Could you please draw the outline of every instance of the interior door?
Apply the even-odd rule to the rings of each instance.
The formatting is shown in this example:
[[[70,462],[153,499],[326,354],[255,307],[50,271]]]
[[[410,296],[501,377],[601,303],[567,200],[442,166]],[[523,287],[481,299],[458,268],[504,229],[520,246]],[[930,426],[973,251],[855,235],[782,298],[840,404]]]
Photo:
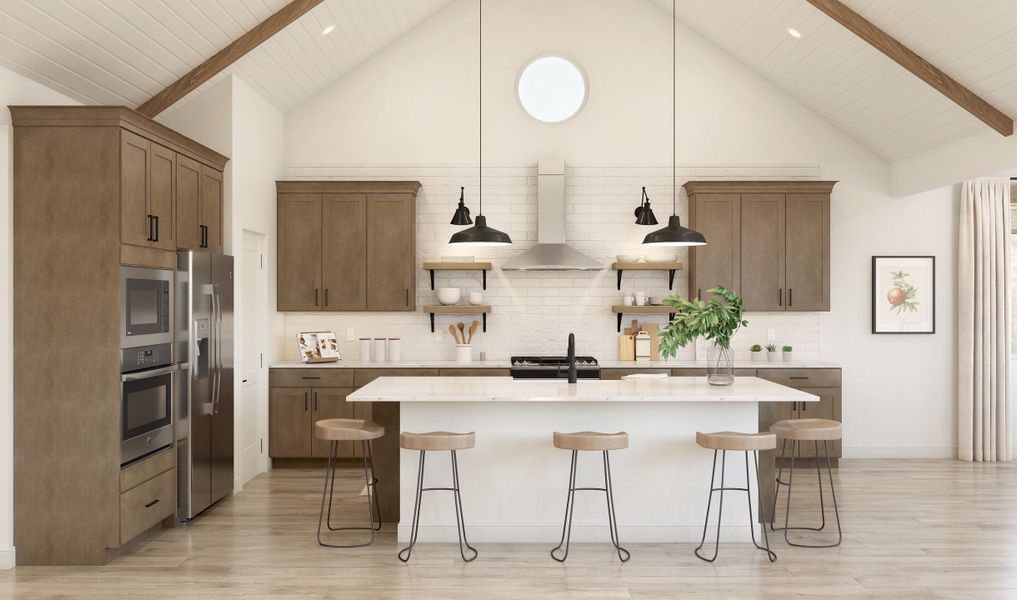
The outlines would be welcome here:
[[[237,284],[239,288],[237,314],[238,323],[237,332],[243,338],[237,341],[237,366],[240,376],[240,393],[236,407],[239,445],[239,457],[238,464],[241,486],[265,470],[264,423],[268,420],[262,408],[266,403],[260,399],[267,398],[267,379],[263,360],[265,339],[266,291],[267,285],[263,261],[265,238],[263,234],[245,230],[243,234],[241,254],[238,263],[239,276]]]
[[[321,310],[323,301],[322,286],[322,216],[321,194],[279,194],[277,226],[278,245],[277,286],[277,308],[281,311],[310,311]]]
[[[690,248],[690,273],[689,296],[704,299],[708,297],[707,290],[719,285],[738,291],[740,286],[739,237],[740,218],[739,196],[735,194],[695,194],[690,211],[690,226],[704,235],[708,245]]]
[[[320,420],[336,418],[345,418],[350,419],[354,418],[354,410],[353,403],[348,403],[346,399],[347,395],[353,392],[357,388],[315,388],[312,392],[312,401],[313,413],[311,421],[312,431],[312,457],[328,457],[330,442],[317,439],[313,434],[313,424]],[[355,447],[359,448],[361,444],[357,442],[340,442],[337,457],[350,457],[354,456]]]
[[[415,309],[415,222],[412,196],[407,194],[371,194],[368,200],[367,213],[367,310],[392,311],[407,311]]]
[[[177,155],[176,160],[175,193],[175,237],[178,248],[187,249],[196,249],[200,247],[202,242],[200,216],[200,181],[201,165],[196,161],[182,155]]]
[[[806,311],[822,311],[830,309],[829,288],[830,277],[829,268],[830,236],[829,195],[819,194],[788,194],[786,208],[786,268],[787,310]]]
[[[745,310],[760,311],[783,311],[786,303],[784,279],[785,257],[785,198],[782,194],[741,194],[741,287],[739,291],[743,299]]]
[[[216,386],[211,419],[211,441],[210,445],[211,465],[211,498],[214,502],[227,496],[234,490],[234,441],[235,419],[234,394],[234,262],[232,256],[210,253],[211,283],[214,296],[215,356],[217,371]]]
[[[310,406],[312,390],[308,388],[270,388],[270,446],[269,451],[271,457],[311,457],[311,415]]]
[[[150,159],[150,190],[149,209],[154,221],[154,233],[151,246],[157,248],[168,250],[176,250],[174,222],[174,196],[176,161],[176,153],[158,144],[152,143]]]
[[[144,138],[125,130],[121,130],[121,242],[141,246],[149,246],[151,235],[149,212],[149,194],[150,142]]]
[[[322,306],[324,310],[365,310],[367,306],[367,237],[366,194],[322,194],[323,247],[322,258],[322,281],[323,291]]]
[[[206,243],[205,247],[214,252],[222,253],[224,248],[223,235],[223,173],[205,165],[201,165],[201,184],[200,219],[205,228]]]

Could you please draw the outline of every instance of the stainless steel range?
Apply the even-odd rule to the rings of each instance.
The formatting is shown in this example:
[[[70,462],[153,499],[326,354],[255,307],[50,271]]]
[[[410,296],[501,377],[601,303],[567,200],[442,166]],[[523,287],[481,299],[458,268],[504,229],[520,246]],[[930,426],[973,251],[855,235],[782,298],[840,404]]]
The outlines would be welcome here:
[[[568,379],[569,361],[567,357],[537,356],[513,356],[511,360],[511,376],[518,379],[527,378],[550,379]],[[577,378],[584,379],[600,379],[600,368],[597,359],[591,356],[576,356],[575,361]]]

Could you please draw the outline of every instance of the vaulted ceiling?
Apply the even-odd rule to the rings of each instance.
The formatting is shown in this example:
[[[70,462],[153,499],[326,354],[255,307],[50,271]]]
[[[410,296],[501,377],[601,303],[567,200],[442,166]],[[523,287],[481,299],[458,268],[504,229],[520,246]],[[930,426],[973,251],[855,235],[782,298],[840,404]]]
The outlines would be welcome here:
[[[744,63],[889,162],[986,130],[986,125],[803,0],[677,0],[677,19]],[[5,0],[0,3],[0,64],[87,103],[138,106],[286,4],[286,0]],[[239,74],[284,112],[295,108],[448,4],[452,0],[326,0],[202,87],[206,87],[232,71]],[[1017,32],[1017,2],[1010,0],[844,0],[847,5],[1008,115],[1017,116]],[[670,19],[671,0],[654,0]],[[787,33],[792,26],[803,34],[797,40]],[[321,35],[328,25],[336,25],[331,35]]]

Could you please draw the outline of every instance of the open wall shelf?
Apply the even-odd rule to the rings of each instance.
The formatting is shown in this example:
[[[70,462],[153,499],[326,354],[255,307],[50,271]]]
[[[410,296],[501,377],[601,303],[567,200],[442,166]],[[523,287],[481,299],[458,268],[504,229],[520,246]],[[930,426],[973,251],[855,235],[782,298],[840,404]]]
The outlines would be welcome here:
[[[624,270],[665,270],[669,272],[669,289],[673,289],[673,285],[676,271],[683,269],[683,261],[646,261],[644,262],[616,262],[612,264],[612,269],[617,270],[617,289],[620,290]]]
[[[487,316],[492,310],[491,305],[481,305],[477,306],[467,305],[427,305],[423,307],[423,312],[429,313],[430,319],[431,332],[435,332],[435,314],[482,314],[482,329],[486,333]]]
[[[488,262],[425,262],[422,267],[430,272],[430,280],[431,290],[435,290],[435,271],[442,270],[482,271],[482,288],[486,291],[487,271],[492,269],[492,263]]]
[[[611,307],[612,312],[616,313],[617,319],[617,331],[620,333],[622,329],[623,314],[667,314],[669,319],[674,319],[674,308],[667,306],[658,306],[654,305],[640,306],[635,306],[615,305]]]

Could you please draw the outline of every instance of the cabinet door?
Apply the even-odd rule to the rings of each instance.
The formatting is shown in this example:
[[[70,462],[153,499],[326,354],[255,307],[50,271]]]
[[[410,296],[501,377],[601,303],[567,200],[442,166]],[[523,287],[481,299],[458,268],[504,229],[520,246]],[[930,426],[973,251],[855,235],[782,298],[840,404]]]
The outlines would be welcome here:
[[[708,245],[690,248],[690,268],[689,297],[707,298],[707,289],[720,285],[738,291],[740,280],[740,241],[739,237],[740,217],[739,196],[735,194],[695,194],[690,205],[690,226],[704,235]]]
[[[200,216],[200,197],[201,165],[196,161],[182,155],[177,155],[176,163],[175,192],[175,208],[176,242],[179,249],[196,249],[202,246],[202,240]]]
[[[154,233],[152,241],[152,247],[168,250],[176,250],[174,222],[174,196],[176,155],[173,151],[152,142],[150,160],[150,188],[149,201],[150,213],[154,219]]]
[[[201,165],[201,184],[200,219],[205,228],[205,247],[214,252],[222,252],[224,247],[223,240],[223,174],[220,172],[205,165]]]
[[[121,130],[121,243],[150,247],[152,233],[150,224],[149,199],[150,141],[125,130]]]
[[[270,388],[270,443],[269,456],[274,457],[310,457],[312,452],[311,441],[311,396],[312,392],[310,388]]]
[[[321,194],[279,194],[277,226],[278,243],[277,274],[277,308],[281,311],[310,311],[321,310],[322,245]]]
[[[741,286],[739,291],[744,301],[744,310],[761,311],[783,311],[786,300],[784,296],[785,226],[785,194],[741,194]]]
[[[322,280],[323,292],[322,305],[324,310],[365,310],[367,306],[367,255],[366,206],[367,196],[363,194],[323,194],[322,199],[322,219],[323,225],[322,248]]]
[[[837,388],[815,388],[801,387],[801,391],[821,397],[819,402],[799,402],[796,418],[815,418],[837,420],[840,413],[841,390]],[[816,456],[815,442],[800,442],[799,447],[799,452],[798,456],[811,458]],[[839,458],[841,454],[841,440],[829,442],[830,458]],[[819,442],[820,456],[824,456],[822,442]]]
[[[830,310],[830,237],[829,194],[789,194],[786,198],[786,305],[787,310],[804,311],[821,311]]]
[[[372,194],[368,197],[367,216],[367,310],[390,311],[410,311],[415,309],[415,287],[414,278],[416,266],[415,247],[415,216],[413,196],[408,194]]]
[[[351,403],[347,403],[346,396],[355,390],[355,388],[314,388],[312,400],[313,412],[311,422],[312,450],[312,457],[328,458],[330,442],[317,439],[313,432],[315,423],[320,420],[336,418],[354,418],[354,409]],[[340,442],[337,457],[353,457],[355,448],[361,447],[360,442]]]

